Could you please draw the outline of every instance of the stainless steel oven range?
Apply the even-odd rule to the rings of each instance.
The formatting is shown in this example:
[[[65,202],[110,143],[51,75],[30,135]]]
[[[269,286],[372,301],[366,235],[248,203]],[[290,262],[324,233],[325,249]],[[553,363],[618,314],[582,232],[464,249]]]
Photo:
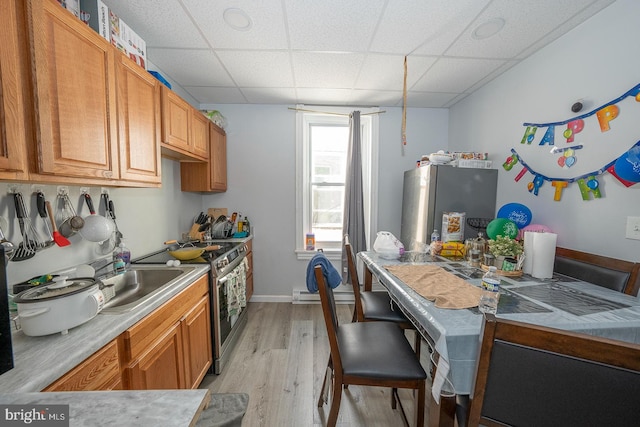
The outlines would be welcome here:
[[[247,322],[246,299],[246,278],[249,274],[246,254],[248,249],[246,244],[232,241],[207,241],[207,245],[216,244],[221,246],[221,250],[205,252],[201,257],[181,263],[210,263],[211,267],[209,274],[209,290],[211,306],[211,323],[213,355],[213,364],[210,372],[219,374],[227,363],[230,354]],[[175,259],[164,250],[134,260],[133,263],[144,264],[164,264],[168,261]]]

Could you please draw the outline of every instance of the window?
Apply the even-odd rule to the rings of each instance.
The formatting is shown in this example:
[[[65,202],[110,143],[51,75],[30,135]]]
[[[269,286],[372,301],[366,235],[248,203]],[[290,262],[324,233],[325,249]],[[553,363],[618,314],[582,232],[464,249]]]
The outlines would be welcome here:
[[[305,234],[315,233],[316,249],[321,248],[327,253],[341,251],[343,233],[342,228],[344,205],[344,196],[349,139],[349,113],[356,108],[313,107],[313,111],[301,111],[304,107],[298,106],[296,126],[297,168],[297,207],[296,248],[300,258],[307,258],[312,255],[305,251]],[[377,164],[377,114],[364,114],[379,111],[375,109],[360,109],[361,113],[365,223],[367,230],[375,228],[374,222],[375,216],[371,208],[374,204],[376,182],[372,172]],[[366,238],[369,242],[371,232]]]

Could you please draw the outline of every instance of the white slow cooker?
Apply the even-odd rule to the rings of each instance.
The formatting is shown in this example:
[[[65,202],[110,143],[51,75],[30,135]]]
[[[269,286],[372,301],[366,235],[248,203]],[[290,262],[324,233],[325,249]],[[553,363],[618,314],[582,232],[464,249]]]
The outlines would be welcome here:
[[[67,280],[66,276],[58,276],[52,282],[26,290],[15,296],[14,301],[17,306],[21,329],[27,336],[39,336],[48,335],[60,332],[65,335],[69,329],[80,325],[92,319],[100,312],[105,302],[105,296],[99,288],[99,283],[92,278],[78,278]]]

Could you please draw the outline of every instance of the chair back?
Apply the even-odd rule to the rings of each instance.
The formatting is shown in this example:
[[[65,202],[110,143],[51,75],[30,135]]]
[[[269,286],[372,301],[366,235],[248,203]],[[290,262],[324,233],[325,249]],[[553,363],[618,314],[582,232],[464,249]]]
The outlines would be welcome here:
[[[640,390],[640,345],[496,318],[487,314],[484,321],[474,389],[469,412],[469,426],[485,425],[554,426],[616,425],[638,425],[640,418],[637,401]]]
[[[323,311],[323,315],[325,322],[330,345],[330,350],[331,356],[334,366],[340,367],[342,366],[339,351],[337,339],[338,320],[334,295],[333,290],[325,279],[322,268],[321,266],[314,266],[314,272],[320,296]]]
[[[344,247],[346,255],[348,267],[348,275],[352,285],[354,296],[354,301],[356,316],[356,320],[360,322],[364,320],[364,311],[360,294],[360,285],[356,266],[352,250],[349,239],[349,234],[344,234]]]
[[[572,277],[620,292],[636,296],[640,287],[640,267],[637,263],[574,250],[560,247],[557,247],[554,268],[555,272]]]

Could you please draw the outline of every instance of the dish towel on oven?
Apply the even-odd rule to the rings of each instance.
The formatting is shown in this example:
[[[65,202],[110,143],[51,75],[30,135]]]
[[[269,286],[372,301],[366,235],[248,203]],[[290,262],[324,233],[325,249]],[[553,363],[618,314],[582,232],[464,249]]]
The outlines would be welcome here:
[[[248,268],[248,261],[246,257],[242,263],[229,273],[226,283],[227,310],[228,318],[234,315],[238,315],[246,305],[246,272]]]
[[[317,265],[321,266],[326,281],[332,288],[336,288],[342,282],[342,278],[338,272],[322,252],[318,252],[310,261],[307,267],[306,282],[308,290],[312,293],[318,292],[318,286],[315,278],[314,269]]]

